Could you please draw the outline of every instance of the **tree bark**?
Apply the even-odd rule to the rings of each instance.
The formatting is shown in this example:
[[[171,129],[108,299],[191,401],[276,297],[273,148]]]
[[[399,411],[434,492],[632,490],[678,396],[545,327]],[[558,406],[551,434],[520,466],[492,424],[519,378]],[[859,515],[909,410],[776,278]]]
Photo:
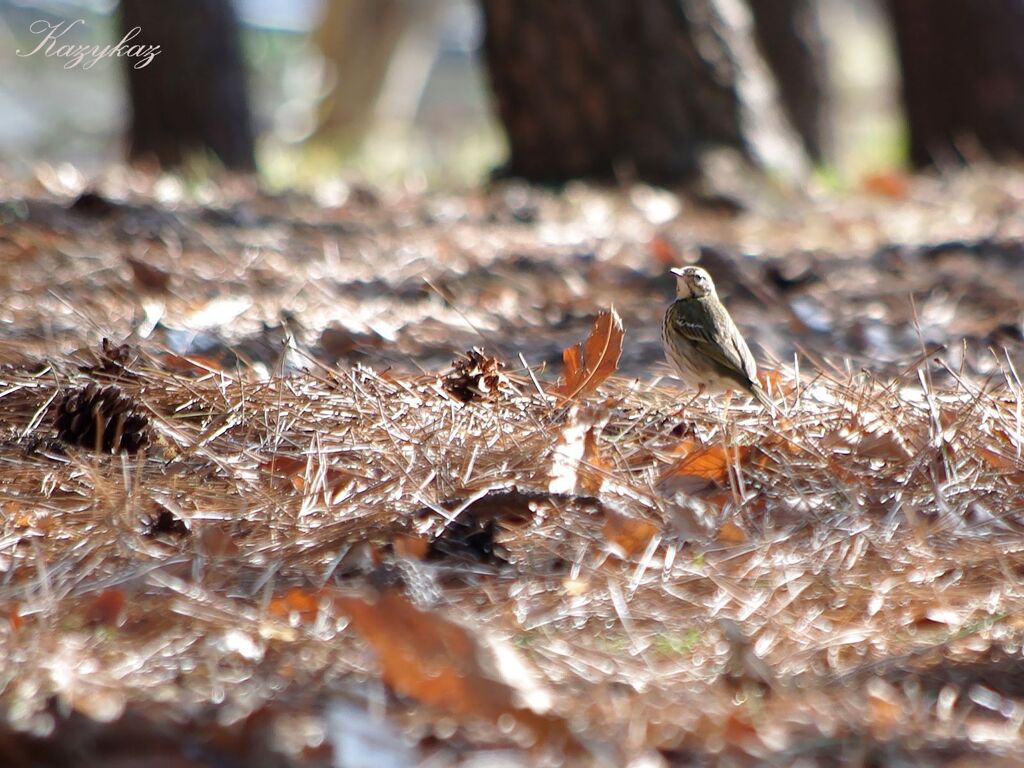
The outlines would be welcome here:
[[[825,39],[821,29],[816,0],[750,0],[749,6],[753,16],[757,43],[775,78],[782,103],[789,121],[798,133],[809,156],[816,162],[822,162],[828,155],[827,101],[828,81]]]
[[[251,171],[255,168],[254,139],[236,16],[230,0],[121,0],[119,20],[122,35],[139,26],[138,40],[160,45],[161,52],[147,67],[134,69],[134,59],[124,58],[131,114],[127,155],[134,162],[154,162],[165,168],[180,166],[195,154],[210,152],[229,170]]]
[[[972,159],[972,155],[980,154],[999,159],[1024,153],[1024,3],[1014,0],[888,0],[888,4],[897,43],[902,76],[902,96],[908,123],[911,162],[918,166],[944,161]]]
[[[609,178],[623,173],[657,183],[685,182],[699,176],[703,151],[718,147],[731,147],[755,162],[798,175],[803,169],[803,156],[791,131],[779,119],[771,80],[753,42],[746,6],[733,0],[482,0],[485,25],[484,49],[498,110],[509,140],[508,173],[536,181],[559,181],[584,177]]]

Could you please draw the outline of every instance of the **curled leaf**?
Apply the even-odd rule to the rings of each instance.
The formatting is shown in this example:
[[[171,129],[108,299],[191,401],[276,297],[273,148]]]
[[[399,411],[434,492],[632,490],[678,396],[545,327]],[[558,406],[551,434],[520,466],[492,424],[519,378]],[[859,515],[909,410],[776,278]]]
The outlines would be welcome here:
[[[585,342],[567,348],[562,352],[565,369],[562,381],[554,388],[554,392],[565,400],[571,400],[579,396],[593,392],[616,370],[621,353],[625,333],[621,319],[613,308],[601,312],[596,319],[592,330]]]

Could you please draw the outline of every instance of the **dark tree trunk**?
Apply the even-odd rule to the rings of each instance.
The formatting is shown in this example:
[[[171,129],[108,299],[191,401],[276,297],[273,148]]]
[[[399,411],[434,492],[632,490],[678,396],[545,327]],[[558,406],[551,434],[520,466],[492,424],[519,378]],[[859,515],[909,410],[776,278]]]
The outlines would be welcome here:
[[[750,0],[749,4],[753,17],[757,43],[777,82],[782,103],[790,122],[799,134],[808,153],[817,163],[822,161],[828,156],[826,114],[827,110],[826,97],[828,82],[825,42],[818,15],[817,0]]]
[[[800,168],[802,154],[767,97],[766,69],[754,46],[747,17],[737,19],[723,11],[719,0],[482,0],[485,23],[485,53],[497,106],[511,146],[507,172],[536,181],[555,181],[583,177],[610,177],[624,171],[645,180],[662,183],[686,181],[698,176],[702,150],[722,146],[736,149],[756,162]]]
[[[968,159],[977,151],[997,159],[1024,153],[1024,3],[1016,0],[889,0],[888,4],[896,37],[902,74],[902,94],[909,127],[911,161],[919,166],[938,161]]]
[[[253,132],[236,16],[230,0],[120,0],[121,35],[138,26],[141,30],[135,41],[161,45],[161,51],[147,67],[135,69],[136,60],[125,58],[131,117],[128,154],[132,161],[156,161],[163,167],[179,166],[195,153],[212,152],[229,170],[250,171],[255,168]]]

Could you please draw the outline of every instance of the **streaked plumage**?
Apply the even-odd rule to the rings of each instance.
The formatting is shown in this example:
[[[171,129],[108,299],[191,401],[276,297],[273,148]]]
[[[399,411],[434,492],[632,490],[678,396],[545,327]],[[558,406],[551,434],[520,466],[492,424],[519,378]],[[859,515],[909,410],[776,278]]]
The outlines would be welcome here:
[[[710,274],[698,267],[684,267],[670,270],[677,278],[677,297],[666,312],[663,325],[663,342],[667,358],[674,365],[685,382],[703,391],[718,392],[735,389],[743,390],[753,396],[763,405],[774,410],[773,405],[756,379],[756,363],[748,347],[726,309],[718,297]]]

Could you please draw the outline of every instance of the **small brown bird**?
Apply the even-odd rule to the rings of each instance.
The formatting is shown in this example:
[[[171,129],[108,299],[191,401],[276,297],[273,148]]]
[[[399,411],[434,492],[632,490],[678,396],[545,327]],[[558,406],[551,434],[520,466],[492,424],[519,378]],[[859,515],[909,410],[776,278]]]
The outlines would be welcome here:
[[[673,363],[683,380],[698,387],[699,392],[720,392],[739,388],[748,393],[774,412],[774,405],[767,396],[756,377],[756,362],[728,312],[718,297],[711,276],[702,268],[690,266],[670,270],[677,277],[677,297],[666,312],[663,325],[663,342],[667,359]]]

